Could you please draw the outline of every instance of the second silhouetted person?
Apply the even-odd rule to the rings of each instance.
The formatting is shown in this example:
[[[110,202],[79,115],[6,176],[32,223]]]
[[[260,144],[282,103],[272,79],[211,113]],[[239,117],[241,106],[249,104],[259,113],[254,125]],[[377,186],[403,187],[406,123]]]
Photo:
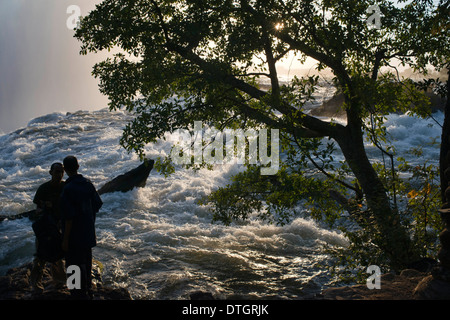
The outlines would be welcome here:
[[[66,253],[66,266],[75,265],[79,267],[81,271],[81,288],[71,290],[71,293],[74,297],[83,299],[91,296],[92,249],[96,244],[96,237],[95,226],[96,214],[103,204],[94,186],[90,181],[78,173],[79,166],[77,158],[73,156],[68,156],[63,160],[64,169],[69,177],[66,181],[61,197],[61,211],[63,234],[63,249]]]

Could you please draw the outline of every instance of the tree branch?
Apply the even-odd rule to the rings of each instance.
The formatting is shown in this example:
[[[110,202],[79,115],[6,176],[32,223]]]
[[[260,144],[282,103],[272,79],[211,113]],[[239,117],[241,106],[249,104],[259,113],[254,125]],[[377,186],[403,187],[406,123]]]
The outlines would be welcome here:
[[[344,181],[340,180],[333,176],[315,162],[310,155],[311,154],[306,154],[306,156],[310,161],[316,169],[317,169],[327,177],[332,180],[337,182],[343,186],[349,189],[354,191],[357,195],[358,197],[362,198],[363,196],[362,191],[358,188],[352,186]],[[300,146],[300,142],[298,140],[297,136],[293,133],[294,140],[297,145]]]
[[[378,50],[375,54],[375,59],[374,66],[372,72],[372,80],[376,80],[378,75],[379,67],[380,69],[381,61],[385,58],[385,54],[387,51],[387,49],[380,49],[382,50]]]
[[[326,136],[335,137],[342,125],[326,122],[306,114],[281,101],[275,103],[272,107],[294,121],[290,128],[286,125],[281,125],[276,121],[245,104],[240,106],[241,111],[251,118],[260,121],[277,128],[283,127],[289,131],[295,131],[300,136],[305,137],[324,137]],[[160,9],[154,0],[151,0],[158,15],[164,34],[166,41],[166,49],[177,54],[196,65],[207,75],[215,78],[219,78],[222,82],[247,94],[254,99],[261,101],[267,97],[268,93],[238,78],[212,62],[203,59],[188,48],[175,44],[171,40]],[[270,71],[269,75],[272,85],[272,94],[279,95],[279,84],[275,66],[276,61],[274,57],[269,36],[273,30],[268,27],[268,23],[265,19],[261,19],[261,23],[265,26],[266,39],[265,44],[265,51],[267,55]],[[327,56],[319,52],[314,51],[303,43],[295,41],[287,36],[278,36],[281,41],[285,41],[290,45],[292,49],[297,49],[327,64],[337,68],[332,60]]]
[[[165,24],[161,10],[157,3],[154,0],[150,0],[154,7],[159,20],[160,20],[161,28],[163,31],[164,37],[166,41],[166,43],[169,43],[170,39],[168,35],[168,31]]]
[[[310,129],[305,127],[299,127],[295,125],[289,124],[279,119],[277,120],[274,119],[260,111],[251,107],[245,102],[239,101],[229,98],[227,98],[235,104],[241,111],[245,115],[249,118],[266,124],[273,128],[275,128],[289,132],[303,138],[321,138],[327,136],[327,135]]]

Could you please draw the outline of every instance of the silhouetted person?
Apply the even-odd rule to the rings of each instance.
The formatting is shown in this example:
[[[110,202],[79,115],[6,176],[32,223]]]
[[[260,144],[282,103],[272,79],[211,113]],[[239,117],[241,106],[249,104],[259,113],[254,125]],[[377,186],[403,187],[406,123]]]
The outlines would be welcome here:
[[[71,265],[75,265],[79,267],[81,271],[81,289],[72,289],[71,293],[75,298],[84,299],[89,298],[91,294],[92,249],[96,244],[96,237],[95,226],[96,214],[103,204],[95,188],[91,182],[78,173],[79,165],[77,159],[73,156],[68,156],[63,160],[64,169],[69,177],[66,181],[61,198],[61,212],[63,224],[63,249],[66,253],[66,268]]]
[[[51,180],[43,184],[38,188],[33,201],[37,206],[36,212],[39,218],[41,225],[53,224],[55,228],[59,231],[61,230],[60,203],[60,198],[64,185],[63,177],[64,173],[63,164],[59,163],[53,163],[50,168]],[[53,285],[62,287],[65,283],[66,275],[64,269],[64,265],[61,256],[55,260],[50,258],[42,248],[46,243],[43,241],[39,241],[39,237],[36,235],[36,253],[33,262],[33,267],[30,276],[31,285],[35,293],[41,293],[44,289],[42,283],[43,272],[46,262],[52,262],[51,273],[53,280]],[[60,246],[60,239],[52,239],[58,242],[54,245]]]

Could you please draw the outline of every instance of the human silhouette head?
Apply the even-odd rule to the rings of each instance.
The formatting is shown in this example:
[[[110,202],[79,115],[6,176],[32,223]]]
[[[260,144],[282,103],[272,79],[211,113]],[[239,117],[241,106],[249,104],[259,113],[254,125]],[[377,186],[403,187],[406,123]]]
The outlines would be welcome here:
[[[62,180],[64,173],[63,163],[56,162],[51,165],[50,170],[49,172],[52,177],[52,181],[58,183]]]
[[[64,166],[64,170],[65,170],[68,176],[76,175],[79,168],[79,166],[77,158],[74,156],[68,156],[64,158],[63,162]]]

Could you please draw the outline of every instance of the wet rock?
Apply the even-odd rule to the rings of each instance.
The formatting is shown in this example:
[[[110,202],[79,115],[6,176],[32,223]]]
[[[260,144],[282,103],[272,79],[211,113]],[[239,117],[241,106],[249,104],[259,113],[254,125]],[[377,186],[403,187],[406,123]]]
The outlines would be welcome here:
[[[330,117],[340,118],[344,118],[346,117],[346,113],[344,107],[343,109],[344,99],[344,95],[342,94],[338,94],[326,101],[320,106],[311,110],[311,115],[315,116]]]
[[[106,193],[114,192],[118,191],[125,192],[129,191],[136,187],[143,187],[146,185],[146,181],[152,169],[154,164],[154,160],[147,160],[136,168],[122,175],[118,176],[101,187],[98,191],[99,195]]]
[[[45,266],[42,282],[44,288],[43,292],[38,293],[33,291],[29,280],[32,267],[32,262],[19,267],[10,269],[5,276],[0,276],[0,300],[66,300],[71,299],[70,293],[66,286],[55,287],[50,276],[50,265]],[[98,262],[93,261],[93,300],[131,300],[131,296],[127,290],[123,288],[114,288],[103,285],[101,278],[100,271],[101,267]]]
[[[36,212],[36,210],[31,210],[29,211],[20,213],[20,214],[8,216],[1,216],[0,218],[0,222],[1,222],[7,219],[10,220],[14,220],[23,218],[28,217],[31,221],[35,221],[36,220],[38,216]]]
[[[214,296],[209,292],[198,291],[194,291],[196,292],[193,292],[189,295],[191,300],[215,300]]]
[[[323,290],[320,296],[322,299],[329,300],[407,300],[418,299],[418,297],[414,295],[415,289],[417,286],[428,274],[412,269],[404,269],[399,275],[390,273],[381,275],[381,289],[368,289],[365,284],[361,284],[350,286],[330,288]]]
[[[346,118],[346,112],[343,106],[344,102],[344,95],[341,93],[335,95],[320,106],[311,110],[311,115],[316,116],[328,117],[333,118]],[[445,110],[446,99],[438,95],[431,92],[426,92],[425,94],[430,102],[430,112],[433,113]]]
[[[450,284],[448,281],[442,280],[433,276],[434,275],[429,275],[421,281],[415,289],[413,294],[416,299],[431,300],[450,300]]]

